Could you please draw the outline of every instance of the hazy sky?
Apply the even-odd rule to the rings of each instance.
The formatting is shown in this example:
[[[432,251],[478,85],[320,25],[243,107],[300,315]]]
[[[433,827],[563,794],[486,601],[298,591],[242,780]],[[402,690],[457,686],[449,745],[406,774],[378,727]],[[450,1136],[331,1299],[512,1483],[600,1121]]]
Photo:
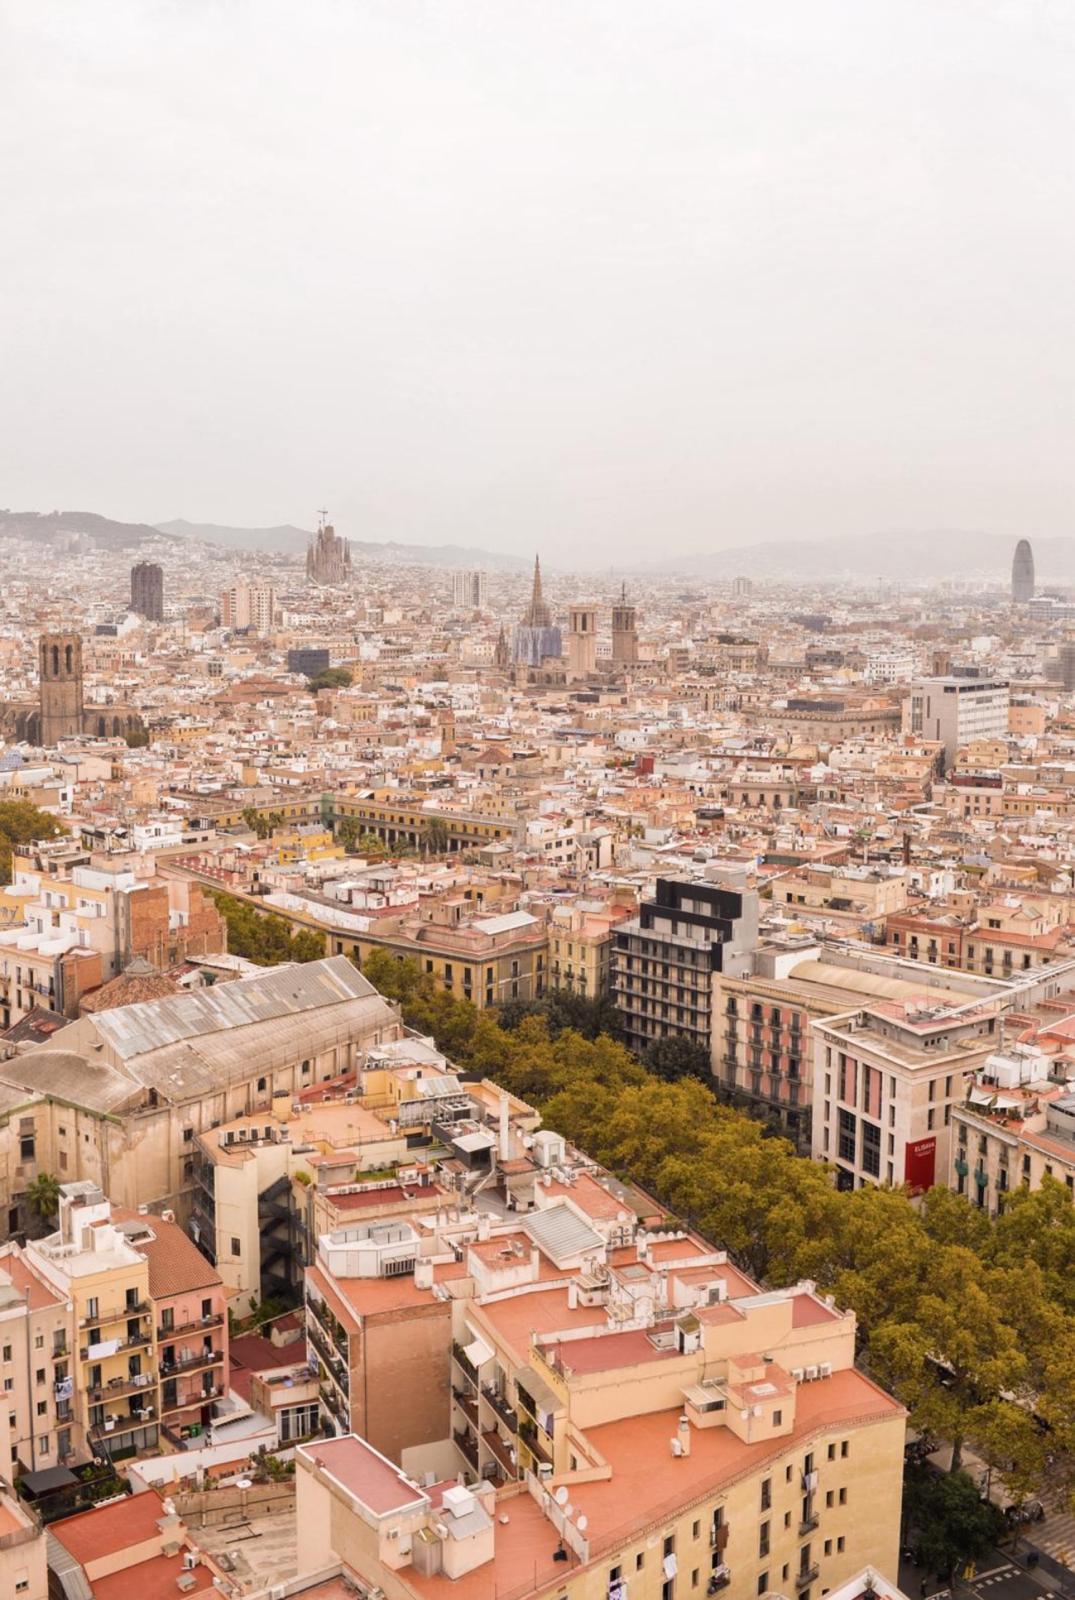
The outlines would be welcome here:
[[[257,0],[0,0],[0,505],[92,510],[127,519],[309,524],[323,502],[352,537],[481,544],[582,562],[764,540],[955,525],[1011,534],[1075,533],[1075,111],[1075,11],[1067,0]]]

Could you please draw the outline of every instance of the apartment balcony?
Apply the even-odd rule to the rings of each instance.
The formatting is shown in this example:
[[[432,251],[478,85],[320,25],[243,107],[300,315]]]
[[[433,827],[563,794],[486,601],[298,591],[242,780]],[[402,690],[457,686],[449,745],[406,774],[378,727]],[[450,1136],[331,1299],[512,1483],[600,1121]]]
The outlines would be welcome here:
[[[214,1384],[213,1388],[200,1390],[178,1397],[172,1402],[163,1399],[160,1408],[162,1416],[174,1416],[180,1412],[198,1410],[203,1406],[224,1397],[225,1391],[222,1384]]]
[[[728,1587],[731,1583],[732,1575],[730,1569],[723,1565],[713,1571],[707,1583],[706,1590],[707,1595],[713,1595]]]
[[[799,1536],[803,1537],[817,1529],[820,1523],[820,1515],[815,1511],[801,1521],[799,1525]]]
[[[321,1403],[335,1419],[345,1433],[350,1432],[350,1425],[348,1409],[336,1390],[329,1384],[322,1383],[319,1387],[319,1399]]]
[[[463,1390],[453,1387],[453,1399],[463,1413],[467,1420],[476,1431],[480,1431],[480,1425],[478,1407],[473,1398]]]
[[[482,1398],[493,1410],[500,1419],[510,1430],[514,1434],[518,1429],[518,1420],[515,1410],[507,1401],[503,1395],[489,1385],[482,1385]]]
[[[515,1480],[518,1476],[519,1469],[517,1456],[496,1430],[489,1430],[482,1433],[481,1438],[485,1448],[499,1466],[507,1480]]]
[[[88,1387],[85,1391],[87,1399],[92,1403],[100,1403],[124,1398],[133,1394],[143,1393],[150,1399],[155,1399],[156,1373],[148,1372],[139,1375],[114,1378],[100,1385]]]
[[[83,1317],[79,1323],[80,1329],[109,1326],[117,1322],[147,1315],[152,1309],[152,1303],[148,1300],[141,1300],[135,1303],[100,1312],[96,1315]]]
[[[116,1341],[116,1349],[114,1354],[120,1354],[126,1351],[144,1348],[152,1344],[152,1337],[151,1330],[147,1328],[144,1332]],[[83,1362],[99,1359],[110,1359],[110,1357],[96,1358],[90,1356],[89,1351],[91,1347],[87,1345],[80,1347],[79,1354]]]
[[[459,1369],[476,1390],[479,1386],[479,1377],[478,1372],[459,1344],[453,1341],[452,1350],[453,1359]]]
[[[546,1442],[541,1433],[533,1424],[524,1422],[520,1426],[520,1440],[535,1459],[550,1466],[554,1465],[552,1449],[551,1444]]]
[[[107,1447],[110,1443],[114,1448],[118,1436],[153,1425],[158,1421],[155,1412],[145,1417],[129,1412],[109,1417],[104,1425],[95,1425],[89,1429],[89,1437],[91,1441],[98,1440]]]
[[[819,1563],[815,1561],[806,1567],[801,1567],[797,1572],[795,1578],[795,1587],[801,1591],[819,1578],[820,1568]]]
[[[193,1333],[204,1332],[216,1327],[222,1326],[225,1320],[224,1314],[220,1313],[187,1322],[166,1327],[161,1325],[157,1329],[157,1338],[159,1342],[169,1341],[177,1337]]]
[[[476,1474],[480,1471],[479,1454],[477,1446],[473,1438],[465,1433],[456,1432],[453,1436],[455,1442],[461,1453],[473,1469]]]
[[[327,1303],[308,1297],[305,1306],[307,1327],[310,1327],[311,1317],[320,1330],[326,1341],[332,1344],[345,1364],[349,1361],[348,1332],[333,1314]]]
[[[340,1387],[346,1390],[348,1386],[348,1370],[345,1364],[330,1345],[317,1325],[308,1319],[306,1329],[307,1340],[313,1347],[325,1368],[331,1373]]]
[[[160,1372],[161,1378],[166,1378],[218,1364],[223,1361],[223,1351],[218,1349],[200,1351],[180,1360],[170,1361],[162,1357]]]

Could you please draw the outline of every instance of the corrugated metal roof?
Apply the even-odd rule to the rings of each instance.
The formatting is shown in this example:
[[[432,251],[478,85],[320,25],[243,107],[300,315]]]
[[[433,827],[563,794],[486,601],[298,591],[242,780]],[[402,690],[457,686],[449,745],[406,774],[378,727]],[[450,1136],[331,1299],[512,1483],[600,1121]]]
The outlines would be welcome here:
[[[349,959],[339,956],[314,962],[268,969],[265,974],[165,999],[144,1002],[94,1017],[94,1026],[106,1044],[125,1061],[163,1046],[259,1022],[263,1022],[377,994]]]
[[[367,1041],[399,1024],[395,1013],[347,958],[336,957],[305,965],[274,969],[256,978],[85,1017],[76,1026],[90,1029],[87,1054],[40,1046],[0,1064],[0,1081],[109,1114],[143,1101],[143,1090],[154,1090],[162,1103],[180,1103],[210,1094],[257,1072],[268,1075],[303,1058],[314,1058],[345,1042]]]
[[[529,1214],[522,1222],[522,1226],[537,1246],[555,1262],[601,1248],[603,1244],[601,1237],[591,1228],[565,1203],[561,1202],[555,1206]]]
[[[50,1574],[56,1578],[67,1600],[93,1600],[93,1594],[81,1565],[61,1543],[51,1531],[46,1530],[46,1544],[47,1564]]]

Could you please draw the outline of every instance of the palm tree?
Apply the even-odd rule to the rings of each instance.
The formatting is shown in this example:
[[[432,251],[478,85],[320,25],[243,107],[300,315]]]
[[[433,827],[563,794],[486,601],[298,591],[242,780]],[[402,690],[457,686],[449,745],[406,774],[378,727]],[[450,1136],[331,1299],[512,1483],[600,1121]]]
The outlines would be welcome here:
[[[41,1173],[30,1185],[26,1192],[26,1200],[32,1212],[43,1221],[53,1221],[58,1215],[60,1195],[60,1181],[55,1175],[48,1173]]]

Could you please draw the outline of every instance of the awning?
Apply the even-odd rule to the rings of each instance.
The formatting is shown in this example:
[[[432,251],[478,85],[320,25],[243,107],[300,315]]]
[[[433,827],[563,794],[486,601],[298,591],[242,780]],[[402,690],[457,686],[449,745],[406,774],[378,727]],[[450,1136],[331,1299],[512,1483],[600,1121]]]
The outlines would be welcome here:
[[[486,1362],[492,1359],[494,1352],[480,1337],[475,1336],[470,1343],[465,1346],[463,1353],[475,1368],[479,1368]]]
[[[58,1466],[24,1474],[22,1480],[23,1486],[29,1497],[33,1497],[77,1484],[79,1480],[68,1468]]]

